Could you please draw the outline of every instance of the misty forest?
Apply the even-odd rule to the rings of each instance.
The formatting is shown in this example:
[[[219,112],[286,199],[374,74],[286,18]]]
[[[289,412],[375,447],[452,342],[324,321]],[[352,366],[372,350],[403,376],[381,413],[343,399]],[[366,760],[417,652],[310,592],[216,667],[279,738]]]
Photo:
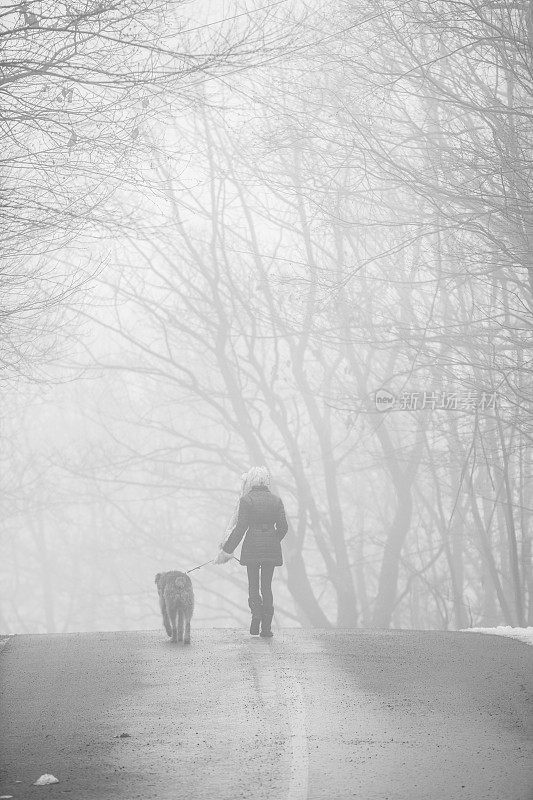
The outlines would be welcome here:
[[[277,627],[460,629],[480,625],[533,625],[531,393],[531,310],[533,294],[533,0],[218,0],[22,0],[0,8],[1,122],[1,430],[0,631],[4,633],[153,629],[161,627],[154,577],[159,570],[187,570],[215,558],[238,498],[242,472],[266,464],[288,513],[283,566],[275,573]],[[196,596],[195,625],[208,627],[247,626],[246,572],[234,561],[191,572]]]

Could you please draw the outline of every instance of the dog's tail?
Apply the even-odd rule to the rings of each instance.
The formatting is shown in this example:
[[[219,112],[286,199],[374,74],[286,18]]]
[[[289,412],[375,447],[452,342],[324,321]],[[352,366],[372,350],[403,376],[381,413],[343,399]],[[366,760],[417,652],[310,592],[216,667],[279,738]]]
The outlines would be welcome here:
[[[176,587],[180,587],[180,588],[192,586],[192,581],[187,573],[183,573],[175,577],[175,581]]]

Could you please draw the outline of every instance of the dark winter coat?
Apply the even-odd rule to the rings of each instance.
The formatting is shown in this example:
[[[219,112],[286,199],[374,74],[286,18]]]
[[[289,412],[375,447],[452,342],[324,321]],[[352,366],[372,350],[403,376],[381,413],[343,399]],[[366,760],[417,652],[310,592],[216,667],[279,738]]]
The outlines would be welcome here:
[[[237,522],[223,548],[225,552],[232,553],[245,535],[241,553],[240,562],[245,566],[262,563],[269,563],[280,567],[283,562],[281,546],[281,541],[287,532],[288,528],[283,502],[265,486],[256,486],[240,499]]]

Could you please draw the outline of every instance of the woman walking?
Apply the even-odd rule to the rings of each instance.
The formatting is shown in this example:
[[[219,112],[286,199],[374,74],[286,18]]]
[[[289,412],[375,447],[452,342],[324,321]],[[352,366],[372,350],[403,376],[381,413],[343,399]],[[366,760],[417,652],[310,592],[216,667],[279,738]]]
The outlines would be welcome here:
[[[251,635],[272,636],[271,624],[274,612],[273,597],[271,584],[275,567],[283,564],[281,541],[289,529],[282,500],[270,491],[271,477],[267,467],[253,467],[243,477],[242,494],[240,498],[235,522],[215,562],[222,563],[232,558],[233,552],[245,536],[241,552],[240,564],[247,567],[249,591],[248,601],[252,616],[250,631]]]

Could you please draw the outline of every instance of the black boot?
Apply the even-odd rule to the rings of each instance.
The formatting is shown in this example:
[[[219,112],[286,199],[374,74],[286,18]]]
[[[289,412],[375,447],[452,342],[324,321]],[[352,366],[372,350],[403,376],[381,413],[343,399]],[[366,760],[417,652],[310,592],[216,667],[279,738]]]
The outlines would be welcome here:
[[[274,611],[273,610],[264,610],[261,619],[261,630],[260,635],[264,638],[269,638],[273,636],[273,633],[271,629],[271,625]]]
[[[252,617],[250,627],[250,634],[255,636],[259,635],[261,622],[262,618],[262,604],[261,602],[249,600],[249,605],[252,613]]]

